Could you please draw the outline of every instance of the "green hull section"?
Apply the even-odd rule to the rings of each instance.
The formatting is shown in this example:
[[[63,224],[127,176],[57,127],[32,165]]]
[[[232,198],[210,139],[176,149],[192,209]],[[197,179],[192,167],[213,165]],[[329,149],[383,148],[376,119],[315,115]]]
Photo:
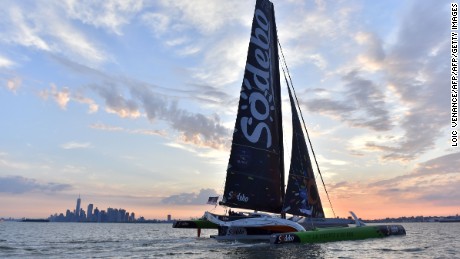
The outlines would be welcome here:
[[[218,225],[211,222],[207,220],[189,220],[187,221],[175,221],[173,224],[173,228],[185,228],[204,229],[217,229],[218,227]]]
[[[295,232],[272,235],[270,240],[272,244],[295,243],[315,243],[350,240],[356,240],[372,238],[381,238],[393,235],[406,235],[405,228],[400,225],[379,225],[377,226],[346,227],[342,228],[327,228],[302,232]]]

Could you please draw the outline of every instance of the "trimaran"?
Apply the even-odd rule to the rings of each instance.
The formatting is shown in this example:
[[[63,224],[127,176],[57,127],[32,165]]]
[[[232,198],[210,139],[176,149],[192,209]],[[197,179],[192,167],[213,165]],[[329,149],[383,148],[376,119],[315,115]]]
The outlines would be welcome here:
[[[356,223],[356,227],[348,227],[349,220],[326,219],[324,213],[302,127],[297,110],[298,105],[291,79],[284,61],[283,71],[286,81],[291,109],[293,130],[291,159],[287,187],[285,192],[283,136],[282,124],[281,95],[278,42],[273,5],[269,0],[257,0],[253,20],[244,77],[241,89],[238,112],[234,131],[223,197],[219,204],[231,208],[238,208],[256,211],[254,213],[230,212],[226,215],[218,215],[208,212],[200,220],[175,221],[173,228],[197,228],[199,234],[202,228],[211,228],[218,229],[218,234],[210,237],[222,240],[269,240],[273,243],[283,243],[298,242],[303,243],[360,239],[393,235],[405,235],[405,229],[400,225],[366,226],[352,213]],[[286,214],[294,216],[286,220]]]

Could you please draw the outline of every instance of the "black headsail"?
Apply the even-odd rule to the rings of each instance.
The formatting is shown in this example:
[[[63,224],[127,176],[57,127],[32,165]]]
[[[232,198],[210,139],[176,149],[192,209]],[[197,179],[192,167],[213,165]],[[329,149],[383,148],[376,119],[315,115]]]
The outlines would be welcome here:
[[[277,37],[273,4],[267,0],[258,0],[256,3],[245,71],[240,96],[238,112],[234,131],[225,187],[222,204],[230,207],[280,213],[282,209],[282,203],[284,196],[284,176],[281,105]]]
[[[319,218],[324,218],[324,214],[320,198],[318,192],[313,170],[305,139],[297,111],[290,89],[288,87],[292,116],[293,135],[292,140],[292,145],[291,162],[285,199],[283,207],[283,212],[295,215]]]

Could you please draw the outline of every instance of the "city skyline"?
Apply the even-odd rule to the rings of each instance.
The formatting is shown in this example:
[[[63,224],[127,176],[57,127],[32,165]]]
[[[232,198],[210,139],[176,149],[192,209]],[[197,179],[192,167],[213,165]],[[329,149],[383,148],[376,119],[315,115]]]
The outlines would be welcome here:
[[[135,222],[138,220],[136,217],[134,212],[129,213],[127,210],[120,208],[118,209],[109,207],[105,210],[99,210],[97,206],[93,210],[94,204],[88,203],[86,212],[81,206],[81,198],[79,194],[76,203],[76,208],[73,212],[69,209],[66,210],[65,214],[56,212],[56,213],[50,215],[48,219],[53,222],[116,222],[120,223],[127,222]],[[141,216],[139,219],[142,220],[145,218]],[[167,215],[168,219],[171,215]]]
[[[0,217],[21,217],[42,218],[58,208],[67,208],[79,193],[103,207],[114,206],[135,212],[147,218],[163,218],[169,214],[176,218],[201,217],[206,209],[219,213],[224,209],[206,204],[208,197],[222,195],[250,35],[255,1],[226,0],[164,1],[125,0],[95,1],[52,0],[48,1],[24,1],[4,0],[0,12],[0,114],[3,118],[0,139]],[[350,209],[363,218],[379,218],[418,215],[454,215],[460,212],[460,149],[451,146],[449,67],[451,5],[448,1],[390,1],[274,0],[278,34],[315,152],[336,216],[347,217]],[[283,123],[285,138],[285,164],[289,165],[291,142],[291,122],[286,119]],[[323,188],[318,187],[326,216],[334,217]],[[283,92],[283,114],[290,113],[286,92]]]
[[[68,209],[66,211],[66,215],[57,212],[46,218],[52,222],[83,222],[106,223],[110,222],[113,223],[124,223],[145,222],[149,222],[153,221],[158,222],[171,222],[176,219],[170,214],[165,215],[165,219],[160,218],[146,219],[142,216],[137,219],[134,212],[130,213],[124,209],[121,208],[117,209],[109,207],[105,210],[99,210],[97,206],[94,209],[94,204],[88,203],[87,211],[84,211],[81,207],[81,198],[79,193],[76,204],[76,208],[73,212]],[[458,212],[457,214],[447,215],[428,215],[424,216],[416,215],[407,215],[399,217],[372,218],[362,219],[374,222],[437,222],[440,220],[445,220],[451,218],[458,221],[459,217]],[[118,212],[122,212],[123,215],[125,215],[125,219],[121,219]],[[12,217],[0,217],[0,219],[6,219],[15,220]],[[343,217],[352,219],[351,215]],[[104,215],[102,218],[97,216]],[[93,214],[97,217],[92,218]],[[79,210],[79,214],[75,213]],[[24,216],[22,219],[26,219]]]

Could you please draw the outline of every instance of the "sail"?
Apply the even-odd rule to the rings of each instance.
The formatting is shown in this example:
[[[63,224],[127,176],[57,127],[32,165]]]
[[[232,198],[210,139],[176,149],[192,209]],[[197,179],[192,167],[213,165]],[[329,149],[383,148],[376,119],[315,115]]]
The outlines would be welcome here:
[[[324,218],[324,214],[313,171],[311,162],[306,143],[294,101],[290,90],[288,86],[289,97],[291,105],[292,115],[292,122],[293,130],[292,145],[291,162],[288,179],[288,184],[283,208],[283,212],[295,215],[319,218]]]
[[[278,59],[277,35],[273,4],[267,0],[258,0],[255,7],[244,77],[241,89],[237,117],[234,130],[224,193],[221,204],[225,206],[277,213],[281,212],[284,195],[284,174],[282,132],[281,99],[280,94],[280,77]]]

